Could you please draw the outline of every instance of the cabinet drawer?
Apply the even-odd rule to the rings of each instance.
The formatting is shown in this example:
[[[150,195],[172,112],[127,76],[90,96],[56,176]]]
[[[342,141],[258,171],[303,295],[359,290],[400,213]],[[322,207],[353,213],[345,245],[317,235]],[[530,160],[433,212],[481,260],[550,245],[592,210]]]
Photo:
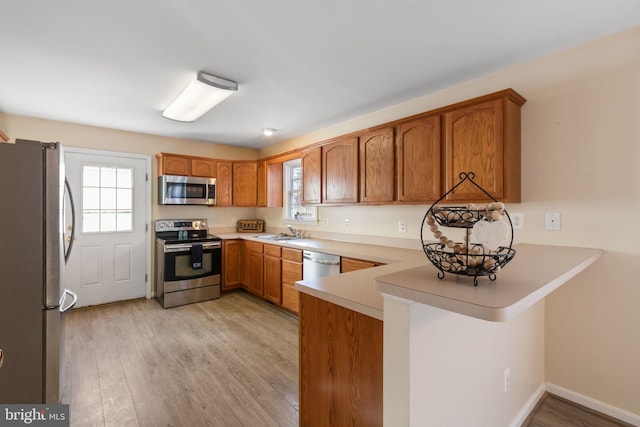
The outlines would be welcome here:
[[[302,250],[287,248],[282,248],[282,255],[281,255],[283,259],[302,263]]]
[[[248,251],[253,252],[262,253],[263,251],[263,244],[261,243],[247,240],[245,243]]]
[[[267,256],[278,257],[279,259],[281,255],[281,251],[282,247],[275,245],[264,244],[264,254]]]
[[[363,269],[370,268],[381,265],[380,263],[375,263],[375,262],[356,259],[349,258],[345,257],[342,257],[341,264],[341,272],[344,273],[352,271],[355,271]]]

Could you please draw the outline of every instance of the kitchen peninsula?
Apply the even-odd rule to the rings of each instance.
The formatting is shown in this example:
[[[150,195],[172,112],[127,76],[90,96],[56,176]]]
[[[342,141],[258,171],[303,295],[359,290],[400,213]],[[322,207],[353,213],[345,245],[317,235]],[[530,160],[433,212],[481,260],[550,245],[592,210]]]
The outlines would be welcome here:
[[[437,279],[437,270],[424,259],[400,257],[402,261],[384,266],[338,276],[297,282],[296,288],[301,292],[300,323],[301,349],[301,393],[300,404],[301,426],[310,407],[321,407],[332,419],[378,425],[401,425],[411,426],[434,425],[473,425],[478,426],[519,425],[544,391],[544,297],[591,265],[601,256],[601,250],[520,244],[515,259],[499,273],[494,283],[483,277],[475,288],[471,278],[448,275],[442,280]],[[314,374],[315,387],[304,387],[305,377]],[[384,381],[375,381],[376,370],[383,366]],[[379,355],[372,346],[373,339],[384,351]],[[315,366],[323,363],[331,365],[341,361],[349,366]],[[384,305],[380,312],[374,307],[381,299]],[[382,395],[366,387],[383,388]],[[328,378],[317,378],[319,372],[328,374]],[[307,313],[313,315],[313,324],[306,319]],[[370,330],[383,329],[379,336]],[[325,309],[325,317],[319,314],[318,309]],[[385,411],[375,411],[382,405]]]

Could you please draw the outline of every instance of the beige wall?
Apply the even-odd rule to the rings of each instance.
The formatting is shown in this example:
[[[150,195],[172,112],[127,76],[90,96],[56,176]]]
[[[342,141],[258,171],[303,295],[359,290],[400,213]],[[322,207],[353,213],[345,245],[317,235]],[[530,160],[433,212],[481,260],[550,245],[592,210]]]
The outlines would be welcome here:
[[[522,110],[522,163],[523,203],[508,206],[509,211],[525,213],[525,228],[516,232],[516,240],[521,242],[602,248],[606,252],[597,264],[548,297],[546,303],[546,381],[575,393],[633,414],[632,419],[640,422],[640,288],[636,268],[640,263],[640,186],[640,27],[493,74],[261,150],[260,155],[272,154],[501,89],[512,87],[528,99]],[[312,233],[354,233],[414,240],[418,238],[420,222],[428,205],[393,207],[343,207],[319,208],[320,219],[329,218],[329,226],[306,227]],[[544,227],[544,212],[561,212],[562,231],[547,231]],[[259,213],[272,223],[280,222],[281,210],[263,208]],[[401,218],[408,222],[408,234],[397,233],[397,222]],[[344,229],[344,218],[350,218],[350,229]]]
[[[257,158],[257,150],[218,144],[214,144],[103,128],[0,113],[0,127],[13,142],[17,138],[62,142],[65,146],[101,150],[133,153],[152,156],[152,177],[157,177],[157,164],[156,153],[165,152],[237,160],[253,160]],[[198,206],[157,206],[157,189],[156,180],[152,178],[152,219],[175,218],[207,218],[211,228],[230,227],[235,225],[235,218],[255,217],[255,208],[213,208]]]

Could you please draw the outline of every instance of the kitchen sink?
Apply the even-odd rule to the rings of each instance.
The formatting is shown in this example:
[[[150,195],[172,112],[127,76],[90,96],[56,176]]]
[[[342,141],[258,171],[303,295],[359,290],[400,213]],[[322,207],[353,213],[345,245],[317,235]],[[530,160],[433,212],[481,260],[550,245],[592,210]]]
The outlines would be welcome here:
[[[294,240],[303,239],[294,236],[284,235],[257,235],[253,237],[269,240],[276,241],[281,241]]]

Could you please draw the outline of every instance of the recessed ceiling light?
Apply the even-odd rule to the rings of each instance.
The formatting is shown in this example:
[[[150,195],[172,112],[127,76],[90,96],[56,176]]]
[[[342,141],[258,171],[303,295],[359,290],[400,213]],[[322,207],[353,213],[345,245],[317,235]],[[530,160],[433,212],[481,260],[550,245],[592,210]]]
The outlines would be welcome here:
[[[276,131],[276,129],[272,128],[263,128],[262,131],[263,135],[268,136],[272,136]]]
[[[192,81],[174,101],[163,111],[162,116],[169,119],[184,122],[192,122],[196,120],[219,103],[238,90],[238,85],[236,82],[218,77],[201,71],[197,75],[196,79]]]

